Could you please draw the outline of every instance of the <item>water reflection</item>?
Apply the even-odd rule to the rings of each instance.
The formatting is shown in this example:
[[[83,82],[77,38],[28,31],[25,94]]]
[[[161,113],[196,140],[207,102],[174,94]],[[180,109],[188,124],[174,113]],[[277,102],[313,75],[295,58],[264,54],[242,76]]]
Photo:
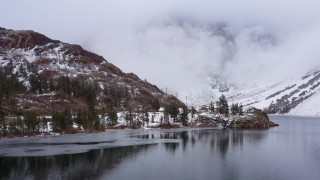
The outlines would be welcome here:
[[[237,179],[241,180],[252,179],[260,179],[264,180],[271,179],[319,179],[320,159],[320,145],[319,141],[320,131],[320,120],[312,120],[304,119],[292,120],[281,117],[287,121],[278,120],[280,127],[264,130],[209,129],[182,129],[160,130],[140,130],[114,131],[103,134],[93,134],[89,136],[81,135],[69,136],[50,138],[36,140],[31,138],[1,141],[0,144],[0,179],[122,179]],[[14,152],[19,152],[23,155],[50,154],[52,156],[32,157],[1,157],[13,155],[20,156]],[[69,155],[55,155],[58,149],[62,153],[70,150]],[[85,141],[85,144],[79,144],[77,140]],[[41,153],[52,149],[53,153]],[[30,142],[34,142],[30,146],[24,147]],[[36,151],[33,153],[25,153],[24,151]],[[103,142],[101,145],[93,142]]]
[[[93,150],[85,153],[52,156],[32,157],[0,157],[0,179],[99,179],[99,177],[111,171],[123,161],[127,160],[136,156],[141,152],[147,151],[157,145],[143,145],[139,146],[131,146],[114,148]]]
[[[124,147],[114,147],[91,150],[85,153],[65,152],[69,154],[59,155],[34,157],[0,157],[0,179],[24,179],[28,178],[33,179],[97,179],[104,177],[108,174],[113,173],[114,169],[122,164],[122,162],[129,162],[130,158],[134,157],[134,159],[143,157],[146,154],[141,152],[158,152],[159,148],[155,148],[160,144],[160,155],[163,147],[166,152],[175,155],[187,154],[187,152],[204,149],[210,150],[212,155],[220,157],[221,161],[225,159],[231,148],[242,148],[244,144],[245,139],[250,143],[255,143],[259,142],[264,138],[265,134],[260,131],[237,130],[227,129],[187,129],[185,130],[174,130],[166,131],[162,130],[146,131],[140,131],[134,135],[130,134],[122,136],[121,141],[128,145]],[[94,136],[90,142],[80,145],[91,146],[95,145]],[[114,140],[110,141],[102,141],[112,145],[119,141]],[[65,144],[57,143],[51,143],[51,148]],[[68,147],[71,145],[79,145],[73,142],[64,142]],[[140,145],[132,145],[132,141],[137,143]],[[33,143],[36,145],[43,145],[43,143]],[[198,154],[198,156],[208,156],[204,154]],[[229,168],[229,170],[234,170],[234,168]]]
[[[260,131],[248,130],[243,130],[221,129],[210,129],[202,130],[200,129],[198,130],[176,132],[172,132],[161,134],[158,136],[162,139],[176,139],[180,140],[181,148],[183,149],[184,153],[189,147],[202,146],[209,144],[212,152],[218,150],[221,156],[224,157],[227,153],[230,146],[234,148],[242,148],[245,137],[249,143],[258,143],[264,138],[266,134]],[[165,143],[166,149],[170,149],[171,151],[175,151],[179,150],[179,144],[175,143]]]
[[[165,147],[167,151],[173,153],[174,154],[177,150],[178,149],[180,144],[178,143],[164,143]]]

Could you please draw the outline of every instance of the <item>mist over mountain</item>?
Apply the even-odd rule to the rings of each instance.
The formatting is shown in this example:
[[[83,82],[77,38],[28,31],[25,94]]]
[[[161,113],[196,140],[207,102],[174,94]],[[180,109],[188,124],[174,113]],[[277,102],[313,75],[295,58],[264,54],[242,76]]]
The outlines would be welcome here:
[[[156,0],[151,2],[146,0],[131,1],[127,0],[112,0],[107,2],[100,0],[93,2],[72,0],[65,2],[38,1],[32,0],[27,2],[16,0],[4,2],[5,9],[0,12],[0,22],[4,27],[16,29],[33,29],[56,39],[81,45],[87,49],[103,56],[108,60],[115,63],[126,72],[136,72],[139,77],[154,83],[162,89],[166,89],[173,94],[177,93],[180,99],[191,94],[203,94],[212,88],[226,88],[243,86],[252,88],[265,84],[284,81],[288,79],[304,76],[309,71],[318,67],[320,53],[317,49],[320,39],[318,33],[320,29],[320,21],[316,17],[320,15],[318,8],[320,3],[313,0],[299,1],[291,1],[259,0],[255,1],[243,0],[238,1],[230,0],[225,1],[193,0],[188,1],[176,0],[172,1],[164,0]],[[17,9],[17,16],[7,16],[12,8]],[[216,98],[211,94],[212,99]]]

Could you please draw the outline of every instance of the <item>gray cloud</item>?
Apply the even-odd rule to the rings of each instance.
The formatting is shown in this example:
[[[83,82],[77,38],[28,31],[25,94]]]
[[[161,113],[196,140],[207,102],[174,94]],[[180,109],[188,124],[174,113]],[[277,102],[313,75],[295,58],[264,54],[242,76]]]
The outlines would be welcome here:
[[[81,44],[86,48],[104,56],[107,60],[117,65],[127,72],[133,72],[162,88],[167,87],[179,92],[203,89],[208,75],[221,72],[229,81],[253,81],[257,82],[279,80],[303,73],[320,64],[319,57],[320,53],[317,49],[320,42],[320,24],[318,7],[320,2],[313,0],[298,1],[292,0],[277,1],[273,0],[171,0],[97,0],[93,1],[85,0],[52,1],[42,0],[3,0],[0,15],[0,24],[6,28],[19,29],[31,29],[66,42]],[[224,23],[228,26],[223,26],[225,34],[220,34],[216,26]]]

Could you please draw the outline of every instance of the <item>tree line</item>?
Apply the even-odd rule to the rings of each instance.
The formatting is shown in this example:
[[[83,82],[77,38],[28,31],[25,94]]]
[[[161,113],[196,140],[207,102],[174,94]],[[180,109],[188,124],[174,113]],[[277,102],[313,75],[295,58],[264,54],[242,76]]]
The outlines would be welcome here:
[[[209,110],[210,113],[215,114],[219,114],[227,116],[231,114],[232,115],[243,115],[244,113],[243,109],[243,105],[241,103],[240,105],[237,103],[232,103],[230,107],[229,104],[225,96],[223,95],[222,94],[219,98],[219,100],[214,103],[211,101],[208,107],[204,107],[201,109],[208,110]]]
[[[5,116],[11,111],[17,111],[16,106],[17,100],[15,99],[15,95],[21,93],[26,92],[26,88],[25,87],[19,80],[17,75],[13,73],[13,67],[11,66],[8,66],[4,67],[0,67],[0,121],[3,121]]]

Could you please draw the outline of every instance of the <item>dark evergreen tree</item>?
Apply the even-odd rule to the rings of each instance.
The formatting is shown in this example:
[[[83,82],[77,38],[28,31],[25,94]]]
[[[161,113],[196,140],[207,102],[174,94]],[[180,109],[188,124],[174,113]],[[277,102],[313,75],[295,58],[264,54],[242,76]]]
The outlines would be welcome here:
[[[145,123],[146,121],[148,127],[149,124],[149,120],[150,122],[149,118],[149,114],[146,110],[144,113],[144,119],[143,119]]]
[[[32,74],[29,76],[30,91],[33,93],[40,93],[38,92],[39,88],[39,82],[40,82],[38,77],[36,75]]]
[[[223,94],[219,99],[218,105],[219,111],[220,114],[229,115],[229,108],[227,100],[225,96]]]
[[[108,119],[111,124],[112,125],[116,125],[118,123],[117,119],[118,121],[117,111],[112,108],[108,110]]]
[[[210,107],[209,108],[211,113],[215,113],[215,108],[213,102],[211,100]]]
[[[53,131],[58,131],[63,130],[63,129],[65,126],[63,121],[63,117],[62,113],[61,113],[58,111],[54,111],[52,115],[53,129]]]
[[[188,116],[189,112],[187,106],[183,106],[181,114],[181,120],[184,126],[187,126],[188,124]]]
[[[195,108],[192,106],[191,109],[191,118],[194,118],[194,116],[196,113],[197,112]]]
[[[62,113],[65,123],[65,129],[69,129],[72,128],[73,124],[73,121],[72,116],[70,111],[66,109],[66,110],[63,111],[63,115]]]
[[[169,115],[168,111],[165,110],[164,112],[164,116],[163,119],[164,123],[169,124],[170,124],[169,119]]]
[[[154,112],[151,117],[151,123],[154,123],[155,121],[154,122],[155,118],[155,112]]]
[[[62,111],[64,112],[55,111],[52,116],[53,126],[54,131],[63,131],[71,128],[73,124],[72,116],[71,115],[70,111],[66,110]]]
[[[238,114],[239,112],[239,106],[237,102],[236,104],[232,104],[231,107],[231,114],[234,115]]]
[[[179,113],[179,109],[177,105],[173,102],[171,103],[170,104],[166,106],[165,111],[172,117],[174,122],[176,122],[177,118],[177,116]]]
[[[85,125],[84,124],[85,118],[86,120],[85,114],[81,109],[79,110],[78,111],[77,115],[75,119],[75,123],[78,125],[78,129],[81,129],[81,126]]]
[[[126,112],[125,114],[125,118],[127,125],[129,125],[131,121],[132,117],[131,117],[129,112]]]
[[[277,112],[277,109],[275,103],[272,101],[267,110],[269,114],[270,113],[273,114]]]
[[[160,118],[160,125],[163,124],[164,118],[162,115]]]
[[[243,105],[241,104],[239,107],[239,115],[244,115],[243,109]]]
[[[36,115],[35,111],[27,111],[26,113],[25,111],[24,117],[24,121],[27,128],[27,131],[29,132],[33,131],[31,132],[36,132],[39,126],[39,122],[37,118],[37,113]]]

